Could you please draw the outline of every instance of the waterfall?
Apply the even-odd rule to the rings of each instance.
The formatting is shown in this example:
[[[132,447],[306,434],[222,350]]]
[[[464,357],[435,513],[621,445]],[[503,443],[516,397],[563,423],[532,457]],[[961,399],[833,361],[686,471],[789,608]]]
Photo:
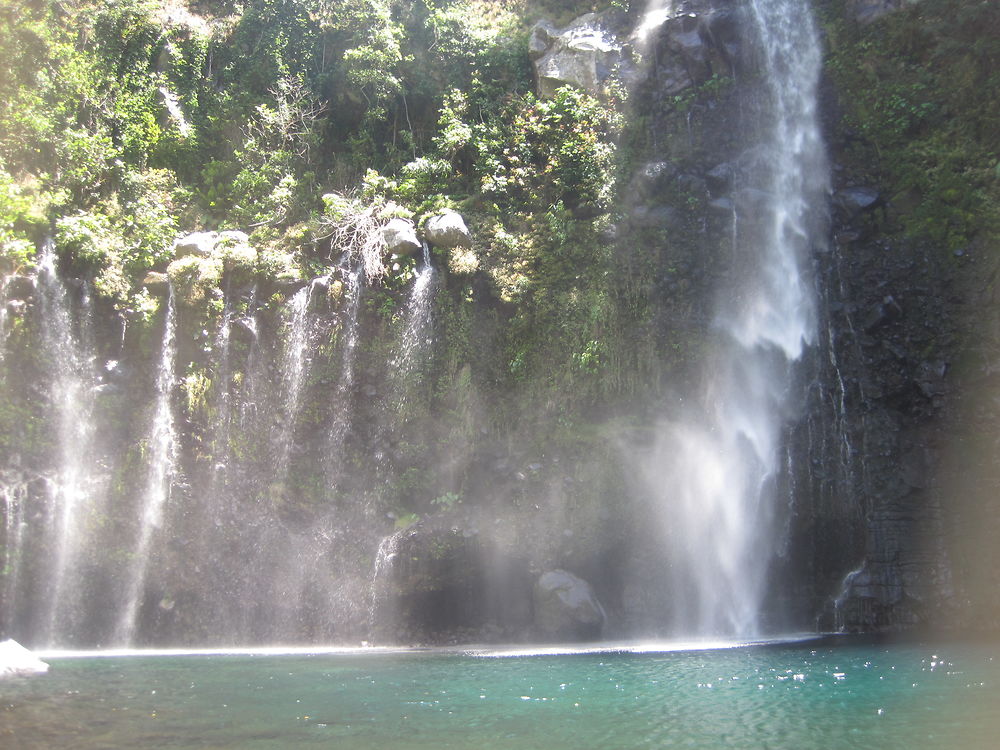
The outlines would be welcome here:
[[[178,447],[172,404],[172,396],[176,355],[176,315],[173,288],[168,297],[158,368],[156,376],[154,411],[146,442],[147,479],[139,510],[139,531],[128,568],[123,605],[115,631],[114,642],[123,645],[130,645],[135,634],[139,612],[143,598],[154,535],[162,525],[164,510],[169,500],[175,476]]]
[[[18,610],[18,594],[22,556],[24,551],[27,501],[29,496],[27,484],[20,476],[9,476],[6,471],[0,474],[0,499],[4,516],[2,570],[2,600],[3,606],[0,610],[0,632],[10,633]]]
[[[281,422],[276,443],[277,452],[275,471],[276,482],[283,483],[287,475],[303,385],[308,367],[309,329],[308,311],[312,288],[311,284],[297,291],[288,303],[290,318],[287,325],[288,332],[285,339],[282,369],[283,400]]]
[[[38,288],[42,326],[42,345],[52,373],[49,395],[56,445],[54,473],[49,477],[45,537],[48,546],[47,583],[45,590],[44,620],[39,629],[38,642],[57,645],[74,631],[79,615],[82,581],[78,580],[80,556],[82,552],[88,514],[92,509],[95,494],[94,457],[94,388],[97,380],[92,357],[81,342],[81,332],[87,328],[90,307],[84,293],[79,324],[75,330],[68,292],[57,273],[54,243],[49,238],[43,245],[38,261]]]
[[[390,599],[389,580],[398,552],[400,542],[407,529],[403,528],[398,530],[391,534],[382,538],[378,547],[372,573],[368,624],[369,630],[369,640],[375,642],[388,626],[392,625],[392,617],[387,615],[385,611],[388,607],[385,603]]]
[[[682,395],[680,415],[662,423],[644,475],[661,510],[669,559],[668,585],[674,598],[673,625],[675,632],[744,637],[759,634],[769,569],[784,525],[777,484],[784,469],[782,442],[801,402],[795,383],[796,364],[816,338],[816,315],[813,288],[807,265],[812,246],[823,238],[827,170],[816,114],[817,87],[821,58],[808,4],[795,0],[750,0],[749,13],[765,81],[757,93],[757,143],[749,145],[734,201],[753,205],[734,216],[732,273],[718,290],[714,330],[706,353],[697,391]]]
[[[330,432],[330,448],[329,452],[332,462],[327,472],[332,485],[336,486],[343,466],[343,453],[345,441],[353,420],[353,407],[351,396],[355,378],[356,351],[358,342],[358,334],[362,271],[358,268],[350,270],[349,261],[346,257],[341,267],[346,284],[346,314],[341,323],[340,333],[341,345],[341,360],[340,375],[333,401],[332,426]]]
[[[212,482],[215,490],[224,485],[226,472],[229,464],[231,424],[232,413],[231,406],[230,382],[232,375],[232,369],[230,361],[230,353],[233,319],[233,304],[228,294],[224,300],[222,317],[215,337],[214,348],[217,358],[215,377],[214,397],[216,416],[213,432],[212,444],[214,461],[212,469]]]
[[[9,313],[7,305],[7,289],[11,276],[4,275],[0,277],[0,363],[4,362],[6,350],[6,343],[10,332],[9,327]]]
[[[424,240],[422,264],[417,274],[406,309],[406,324],[394,362],[397,372],[404,377],[415,368],[430,341],[431,329],[431,304],[434,288],[434,269],[431,264],[428,244]]]

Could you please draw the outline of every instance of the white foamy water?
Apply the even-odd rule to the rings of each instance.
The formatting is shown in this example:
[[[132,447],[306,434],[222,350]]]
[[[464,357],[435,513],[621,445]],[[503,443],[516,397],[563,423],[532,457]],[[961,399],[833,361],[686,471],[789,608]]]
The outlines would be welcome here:
[[[718,291],[715,339],[706,351],[699,391],[686,396],[681,417],[661,423],[654,449],[645,466],[645,479],[659,503],[670,564],[666,579],[675,603],[672,627],[676,632],[744,638],[758,635],[768,572],[783,524],[777,521],[775,482],[781,469],[782,432],[796,413],[799,397],[793,390],[796,363],[816,337],[815,299],[805,263],[823,225],[827,170],[816,114],[816,96],[821,57],[808,5],[794,0],[752,0],[747,8],[767,85],[761,86],[756,143],[745,144],[754,156],[744,168],[737,187],[756,196],[755,212],[735,217],[732,282]]]
[[[154,536],[161,527],[165,508],[170,498],[176,468],[178,447],[171,397],[173,386],[176,355],[176,316],[173,289],[171,288],[167,303],[159,365],[157,370],[154,412],[147,439],[147,479],[139,510],[139,534],[132,551],[131,562],[127,571],[124,604],[119,616],[114,639],[117,644],[128,645],[132,640],[137,627],[137,619],[143,596]]]
[[[428,244],[423,242],[423,263],[417,274],[406,309],[406,327],[399,343],[399,351],[393,363],[402,376],[411,371],[417,364],[430,343],[432,316],[431,302],[433,297],[435,272],[431,264]]]
[[[39,640],[51,644],[62,643],[75,627],[82,583],[79,579],[79,565],[89,513],[95,498],[96,468],[92,453],[94,442],[94,388],[96,381],[93,359],[81,340],[81,331],[88,325],[90,312],[88,296],[84,290],[77,327],[73,322],[74,315],[67,290],[57,272],[54,241],[46,239],[38,259],[38,289],[41,315],[44,321],[42,329],[42,346],[52,371],[49,394],[52,421],[56,438],[56,450],[53,456],[55,471],[48,478],[48,504],[46,526],[42,533],[49,552],[47,570],[48,581],[43,608],[45,613]]]

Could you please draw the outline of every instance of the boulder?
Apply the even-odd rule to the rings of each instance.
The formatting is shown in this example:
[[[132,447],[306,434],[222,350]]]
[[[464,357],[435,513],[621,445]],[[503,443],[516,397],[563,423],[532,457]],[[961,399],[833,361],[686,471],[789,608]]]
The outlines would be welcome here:
[[[560,87],[569,86],[580,89],[594,96],[601,96],[606,83],[629,67],[622,45],[612,28],[617,18],[611,13],[587,13],[560,30],[547,21],[541,21],[533,27],[529,42],[529,54],[533,60],[536,74],[538,95],[543,98],[551,98]]]
[[[231,245],[249,245],[249,237],[245,232],[237,230],[226,230],[218,233],[216,241],[220,245],[224,244]]]
[[[845,213],[848,218],[854,217],[861,212],[874,209],[881,204],[881,196],[878,190],[870,187],[858,186],[837,190],[834,195],[834,203]]]
[[[668,188],[677,176],[678,170],[672,163],[662,160],[653,160],[642,166],[636,173],[633,182],[634,189],[639,196],[645,197],[656,196]]]
[[[382,235],[387,249],[391,254],[402,255],[409,255],[422,250],[422,244],[418,238],[412,221],[400,218],[393,218],[382,229]]]
[[[716,166],[704,174],[705,180],[708,191],[713,198],[719,197],[727,193],[732,187],[736,170],[732,163],[724,162]]]
[[[158,296],[166,295],[169,290],[169,278],[167,274],[162,272],[149,271],[143,279],[142,286],[151,294]]]
[[[0,678],[15,676],[24,676],[48,672],[48,665],[14,640],[9,639],[0,643]]]
[[[219,233],[212,231],[207,232],[195,232],[176,240],[173,247],[173,257],[180,258],[193,255],[200,257],[209,257],[212,253],[219,238]]]
[[[9,300],[20,300],[25,301],[29,300],[33,297],[35,290],[35,278],[21,275],[15,275],[8,278],[3,287],[3,297]]]
[[[888,14],[899,10],[909,5],[916,4],[920,0],[849,0],[849,10],[854,19],[863,25],[868,24]]]
[[[424,234],[428,242],[435,247],[447,248],[460,247],[469,247],[472,243],[471,235],[462,216],[455,212],[449,211],[429,218],[426,222],[424,228]]]
[[[648,25],[641,26],[632,37],[632,43],[644,52],[644,56],[655,60],[655,73],[659,91],[668,96],[674,96],[694,85],[703,83],[716,74],[730,76],[740,56],[740,22],[738,12],[728,9],[714,9],[703,3],[685,6],[652,27]],[[655,50],[649,50],[650,45],[655,45]]]
[[[584,580],[564,570],[556,569],[541,574],[534,587],[533,594],[535,624],[545,636],[562,640],[592,640],[600,637],[606,620],[605,612],[589,584]]]

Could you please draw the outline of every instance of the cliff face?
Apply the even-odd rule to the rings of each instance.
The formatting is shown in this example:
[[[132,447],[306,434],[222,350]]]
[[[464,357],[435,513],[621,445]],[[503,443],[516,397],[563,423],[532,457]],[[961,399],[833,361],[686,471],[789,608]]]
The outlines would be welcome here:
[[[988,37],[998,22],[996,11],[983,4],[930,3],[879,3],[831,3],[821,6],[827,32],[829,86],[826,108],[828,138],[834,164],[833,249],[821,262],[830,344],[822,382],[833,384],[832,401],[845,404],[827,419],[842,419],[841,442],[834,446],[856,499],[854,528],[864,528],[864,544],[851,549],[859,564],[845,580],[840,613],[847,628],[878,629],[927,624],[940,627],[994,628],[995,597],[981,577],[993,564],[972,561],[968,552],[984,538],[969,532],[973,526],[991,534],[993,472],[982,464],[985,421],[991,421],[988,377],[993,322],[992,288],[996,261],[995,160],[981,136],[997,116],[995,105],[979,98],[999,49]],[[839,464],[830,458],[820,463],[827,473]],[[970,418],[971,403],[982,420]]]
[[[146,78],[118,75],[117,111],[85,91],[38,90],[74,102],[59,112],[108,151],[86,153],[3,112],[3,288],[0,436],[4,520],[0,631],[18,639],[56,644],[497,640],[561,637],[544,629],[535,584],[556,571],[587,605],[542,617],[586,636],[670,635],[694,594],[670,575],[669,517],[645,476],[657,433],[704,381],[706,355],[718,341],[718,299],[748,272],[732,238],[758,214],[765,197],[744,183],[758,156],[744,138],[759,120],[765,82],[743,2],[691,0],[647,35],[636,34],[643,8],[613,10],[575,22],[590,4],[404,3],[358,4],[357,15],[300,14],[300,3],[252,4],[244,15],[150,16],[141,8],[105,14],[78,53],[93,76],[140,69],[155,72],[165,93],[144,89]],[[995,398],[996,160],[987,142],[998,114],[987,98],[997,46],[974,30],[996,28],[997,10],[949,1],[851,3],[817,2],[827,55],[819,105],[832,168],[830,206],[810,237],[808,274],[818,299],[815,341],[795,370],[773,483],[777,506],[761,629],[884,630],[920,625],[994,628],[997,608],[992,564]],[[34,16],[17,31],[38,59],[70,54],[46,38]],[[26,108],[34,86],[21,71],[6,84]],[[434,234],[458,209],[471,233]],[[459,24],[472,5],[484,23]]]

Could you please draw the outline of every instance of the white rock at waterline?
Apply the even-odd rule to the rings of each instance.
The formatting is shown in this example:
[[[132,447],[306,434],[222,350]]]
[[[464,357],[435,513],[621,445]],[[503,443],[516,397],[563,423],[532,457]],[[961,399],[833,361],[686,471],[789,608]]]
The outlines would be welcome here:
[[[28,650],[12,639],[0,642],[0,678],[12,676],[21,676],[44,673],[48,671],[48,664],[44,663]]]

